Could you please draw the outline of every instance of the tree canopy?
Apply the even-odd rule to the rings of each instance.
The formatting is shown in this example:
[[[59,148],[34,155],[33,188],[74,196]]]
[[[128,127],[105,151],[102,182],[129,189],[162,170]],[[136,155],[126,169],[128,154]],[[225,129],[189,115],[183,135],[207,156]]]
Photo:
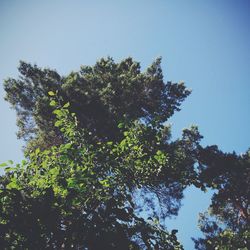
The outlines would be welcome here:
[[[234,153],[226,154],[220,151],[217,146],[211,146],[204,149],[200,150],[200,166],[201,170],[200,174],[200,178],[203,184],[207,187],[212,188],[216,191],[212,198],[212,202],[207,212],[200,215],[200,227],[206,238],[202,238],[195,240],[196,249],[242,249],[247,250],[250,243],[250,219],[249,215],[250,211],[250,153],[249,149],[245,154],[239,156]]]
[[[94,66],[82,66],[79,72],[72,72],[66,76],[60,76],[55,70],[47,69],[42,69],[36,66],[21,61],[18,69],[21,76],[17,79],[10,78],[5,81],[4,86],[6,93],[5,99],[10,103],[17,113],[17,124],[19,128],[18,136],[27,140],[30,142],[31,147],[40,147],[45,148],[48,146],[61,144],[62,139],[62,135],[59,130],[54,127],[54,123],[55,117],[49,104],[49,98],[47,94],[50,91],[57,92],[61,103],[71,102],[70,110],[76,114],[80,126],[88,129],[93,135],[99,139],[115,140],[120,139],[121,131],[116,125],[122,122],[129,121],[141,120],[152,125],[163,123],[178,110],[182,102],[190,93],[186,88],[183,83],[174,83],[170,82],[164,83],[160,58],[156,59],[153,63],[145,72],[141,72],[140,64],[129,58],[124,60],[119,63],[115,63],[112,58],[98,60]]]
[[[216,190],[208,213],[201,215],[200,225],[205,237],[194,240],[197,249],[234,249],[235,245],[239,249],[246,249],[249,238],[249,152],[241,156],[221,152],[217,146],[202,147],[200,143],[202,138],[196,126],[183,130],[182,136],[175,140],[171,140],[171,127],[165,123],[175,112],[180,110],[180,105],[190,93],[183,83],[164,82],[161,66],[158,58],[145,72],[141,72],[139,64],[130,57],[116,64],[111,57],[99,61],[93,66],[82,66],[80,72],[73,72],[66,76],[60,76],[55,70],[45,69],[24,62],[20,62],[18,79],[9,78],[5,81],[6,99],[17,112],[19,131],[17,135],[27,141],[25,152],[26,159],[16,166],[11,162],[1,164],[5,169],[5,174],[0,177],[0,244],[5,249],[127,249],[183,249],[176,236],[177,230],[168,231],[164,223],[166,218],[178,215],[184,189],[192,184],[204,191],[208,188]]]

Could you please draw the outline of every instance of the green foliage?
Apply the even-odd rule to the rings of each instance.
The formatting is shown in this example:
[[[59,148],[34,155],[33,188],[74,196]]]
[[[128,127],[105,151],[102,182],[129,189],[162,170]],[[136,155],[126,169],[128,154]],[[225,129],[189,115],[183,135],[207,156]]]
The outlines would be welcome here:
[[[208,212],[200,215],[200,227],[205,237],[194,240],[197,249],[237,249],[246,250],[249,243],[249,186],[250,153],[240,156],[222,153],[215,145],[204,148],[199,144],[202,138],[196,126],[183,130],[182,138],[171,140],[171,128],[164,124],[173,113],[180,110],[180,105],[190,93],[182,83],[164,82],[161,67],[161,60],[157,59],[145,72],[141,72],[140,64],[128,58],[116,64],[111,57],[99,61],[92,67],[82,66],[79,72],[72,72],[66,76],[60,76],[55,70],[43,69],[20,61],[19,71],[21,76],[17,79],[9,79],[5,80],[6,99],[17,112],[19,131],[18,136],[27,140],[26,159],[16,165],[11,161],[0,165],[6,171],[0,178],[0,246],[4,249],[87,249],[91,250],[112,249],[168,249],[174,250],[183,249],[176,237],[177,230],[167,231],[164,225],[165,219],[177,215],[180,207],[184,189],[188,186],[193,185],[204,190],[211,188],[216,191]]]
[[[4,86],[6,93],[5,99],[10,103],[17,113],[17,123],[19,127],[18,137],[26,139],[29,143],[27,149],[28,152],[34,148],[39,147],[44,149],[53,145],[59,145],[63,140],[63,135],[54,125],[55,117],[52,113],[52,109],[49,105],[55,106],[54,100],[50,103],[49,95],[52,97],[57,95],[60,103],[71,102],[70,111],[75,113],[81,127],[85,128],[92,132],[98,140],[116,140],[122,137],[123,130],[116,125],[140,119],[154,125],[165,122],[174,112],[180,110],[180,104],[191,93],[186,88],[183,83],[178,84],[169,82],[164,83],[161,67],[161,59],[156,59],[153,63],[145,72],[141,72],[140,65],[131,58],[127,58],[119,63],[115,63],[111,57],[99,60],[94,66],[82,66],[79,72],[72,72],[66,76],[60,76],[55,70],[45,69],[41,69],[36,66],[21,61],[19,67],[20,77],[17,79],[10,78],[5,81]]]
[[[5,168],[5,175],[1,176],[0,185],[1,190],[0,197],[0,225],[1,229],[0,244],[6,249],[62,249],[156,249],[182,249],[175,235],[176,231],[168,233],[161,225],[150,220],[143,219],[137,212],[138,205],[134,197],[134,192],[143,187],[157,194],[158,190],[153,188],[166,183],[174,183],[178,180],[174,178],[177,166],[169,165],[170,156],[161,149],[166,145],[166,128],[155,129],[137,121],[126,126],[121,141],[93,141],[91,132],[80,127],[74,113],[70,113],[68,102],[53,111],[56,117],[55,124],[64,136],[64,143],[42,150],[38,148],[30,153],[27,160],[9,169]],[[51,102],[52,106],[59,103],[56,96],[50,95],[54,98]],[[168,172],[167,176],[162,170]],[[170,196],[175,197],[174,192]]]
[[[222,153],[215,145],[204,149],[200,150],[200,173],[199,177],[204,186],[215,189],[217,192],[213,195],[211,204],[207,213],[201,214],[200,221],[200,226],[206,238],[195,240],[197,250],[198,249],[237,249],[246,250],[250,244],[250,221],[249,217],[250,209],[249,201],[250,193],[250,151],[243,155],[239,156],[235,154],[228,154]]]

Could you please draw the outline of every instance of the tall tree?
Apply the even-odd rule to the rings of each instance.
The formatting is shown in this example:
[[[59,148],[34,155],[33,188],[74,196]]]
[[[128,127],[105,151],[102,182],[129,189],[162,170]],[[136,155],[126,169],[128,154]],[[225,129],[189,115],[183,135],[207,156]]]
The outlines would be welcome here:
[[[19,127],[18,137],[23,138],[29,141],[30,148],[34,148],[38,146],[42,148],[52,145],[59,145],[63,140],[61,132],[53,126],[55,118],[49,105],[48,91],[56,91],[62,103],[71,102],[70,111],[76,113],[80,126],[86,128],[95,135],[96,138],[104,140],[115,140],[119,139],[122,133],[116,124],[126,121],[133,121],[140,119],[147,123],[153,125],[165,122],[175,111],[179,110],[180,104],[191,93],[186,88],[183,83],[178,84],[170,82],[164,83],[161,65],[161,60],[159,57],[145,72],[141,72],[140,65],[131,58],[127,58],[119,63],[115,63],[112,58],[98,60],[94,66],[82,66],[79,72],[72,72],[66,76],[60,76],[55,70],[47,69],[42,69],[36,66],[21,61],[18,69],[20,73],[20,77],[16,79],[10,78],[5,81],[4,86],[6,93],[5,99],[10,103],[17,113],[17,123]]]
[[[92,67],[83,66],[79,72],[73,72],[68,76],[62,77],[54,71],[47,69],[40,69],[36,66],[21,62],[19,69],[21,76],[17,79],[9,79],[5,81],[6,98],[16,110],[18,115],[19,136],[28,140],[27,159],[19,165],[5,168],[6,174],[1,177],[0,184],[1,189],[0,238],[1,243],[6,249],[19,247],[30,249],[78,249],[182,249],[176,238],[176,230],[169,232],[162,226],[165,218],[177,215],[185,187],[196,182],[195,164],[201,137],[196,127],[184,130],[181,138],[172,142],[170,127],[162,125],[179,108],[181,103],[189,93],[183,83],[178,84],[169,82],[164,83],[159,58],[143,74],[140,70],[140,65],[129,58],[117,64],[111,59],[102,59]],[[147,212],[140,212],[143,208]]]
[[[201,214],[200,221],[200,226],[205,238],[195,239],[196,249],[238,249],[247,250],[250,244],[250,160],[250,151],[248,151],[244,154],[238,157],[235,153],[231,154],[222,153],[216,146],[211,146],[200,150],[200,180],[206,188],[211,188],[215,190],[208,212]]]
[[[180,110],[180,105],[191,92],[181,83],[164,82],[161,67],[161,60],[157,59],[145,72],[141,72],[139,63],[128,58],[116,64],[111,58],[99,60],[94,66],[83,66],[79,72],[73,72],[66,76],[60,76],[55,70],[41,69],[34,65],[20,62],[18,79],[9,79],[5,80],[6,99],[17,112],[19,131],[18,136],[27,140],[26,153],[26,160],[14,167],[12,162],[2,165],[5,169],[5,174],[0,177],[0,244],[5,249],[146,249],[183,249],[176,237],[176,229],[169,233],[164,224],[165,218],[177,215],[180,207],[184,189],[191,184],[202,189],[211,188],[217,191],[214,195],[208,214],[201,215],[200,225],[205,237],[195,240],[196,249],[246,249],[249,242],[249,152],[241,156],[223,153],[215,146],[203,148],[200,144],[201,137],[196,126],[183,130],[182,138],[171,140],[171,128],[164,124],[174,112]]]
[[[143,205],[137,203],[137,191],[147,192],[155,195],[162,211],[162,218],[177,214],[183,189],[189,184],[187,180],[192,172],[189,151],[194,149],[193,143],[197,142],[197,130],[193,128],[184,132],[183,138],[171,144],[167,144],[169,133],[164,126],[153,128],[139,121],[120,125],[125,126],[122,140],[118,142],[108,141],[93,142],[91,133],[86,129],[81,128],[74,113],[68,111],[69,102],[62,107],[54,110],[56,117],[55,126],[59,128],[64,136],[64,142],[58,146],[54,146],[42,151],[37,149],[30,153],[27,160],[15,166],[3,164],[6,174],[0,179],[0,208],[0,242],[4,249],[96,249],[183,249],[175,235],[177,231],[167,232],[165,228],[161,226],[157,212],[147,214],[148,218],[144,218],[138,211],[138,207],[148,205],[146,199]],[[59,105],[60,98],[49,103],[53,106]],[[54,97],[53,92],[48,93]],[[170,148],[166,152],[166,147]]]

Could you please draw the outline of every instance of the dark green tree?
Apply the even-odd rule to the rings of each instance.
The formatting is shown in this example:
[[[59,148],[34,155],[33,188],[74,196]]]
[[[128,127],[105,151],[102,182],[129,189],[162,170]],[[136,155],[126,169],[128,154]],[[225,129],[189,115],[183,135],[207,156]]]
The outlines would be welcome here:
[[[71,102],[70,111],[76,113],[76,115],[81,127],[86,128],[98,139],[107,140],[115,140],[120,139],[122,133],[121,129],[117,127],[117,123],[134,121],[139,119],[152,125],[164,123],[176,111],[178,111],[181,103],[190,93],[186,88],[183,83],[178,84],[170,82],[164,83],[161,65],[161,58],[157,59],[145,72],[141,72],[140,64],[128,58],[119,63],[115,63],[112,58],[100,59],[94,66],[82,66],[79,72],[72,72],[66,76],[60,76],[55,70],[45,69],[21,61],[18,69],[20,73],[20,77],[16,79],[10,78],[5,81],[4,86],[6,93],[5,99],[10,103],[17,113],[17,124],[19,128],[18,137],[26,139],[29,143],[29,148],[36,148],[37,146],[44,149],[52,145],[59,145],[63,140],[63,135],[54,126],[55,115],[52,114],[52,110],[49,104],[48,91],[56,91],[61,103]]]
[[[250,245],[250,161],[250,151],[248,151],[243,155],[239,156],[234,153],[232,154],[227,154],[222,152],[215,146],[211,146],[200,150],[200,174],[199,178],[205,187],[214,189],[215,193],[212,198],[212,202],[207,212],[200,215],[200,227],[205,237],[195,240],[196,249],[236,249],[247,250]]]
[[[0,185],[1,190],[0,243],[6,249],[14,249],[18,247],[24,249],[176,249],[182,249],[176,238],[176,229],[169,233],[163,225],[165,217],[177,215],[185,187],[196,183],[196,172],[194,168],[197,158],[200,136],[196,127],[184,130],[182,138],[172,142],[170,128],[162,124],[179,108],[181,103],[190,92],[183,84],[164,83],[159,58],[142,74],[139,65],[130,58],[116,64],[109,58],[100,60],[94,67],[82,67],[80,72],[75,72],[66,77],[59,76],[56,72],[21,62],[19,69],[21,75],[19,79],[9,79],[5,81],[6,98],[18,112],[19,136],[27,139],[26,160],[22,164],[5,166],[5,175],[1,176]],[[141,212],[142,207],[147,212]]]
[[[249,152],[242,156],[222,153],[216,146],[203,148],[200,144],[201,136],[195,126],[184,130],[182,137],[176,140],[171,140],[171,129],[165,123],[180,107],[181,103],[191,92],[181,83],[164,82],[161,67],[161,60],[157,59],[145,72],[141,72],[139,64],[130,58],[116,64],[111,58],[99,60],[93,67],[83,66],[79,72],[73,72],[66,76],[60,76],[56,71],[21,62],[19,68],[20,75],[18,79],[9,79],[5,80],[6,99],[17,112],[19,130],[18,136],[26,140],[26,160],[14,167],[12,162],[2,164],[6,173],[0,177],[0,244],[3,249],[172,249],[183,249],[176,237],[176,229],[169,233],[164,224],[164,219],[178,214],[184,189],[191,184],[202,189],[213,188],[216,192],[213,197],[209,213],[201,215],[200,226],[206,238],[195,240],[196,249],[247,249],[249,241]]]

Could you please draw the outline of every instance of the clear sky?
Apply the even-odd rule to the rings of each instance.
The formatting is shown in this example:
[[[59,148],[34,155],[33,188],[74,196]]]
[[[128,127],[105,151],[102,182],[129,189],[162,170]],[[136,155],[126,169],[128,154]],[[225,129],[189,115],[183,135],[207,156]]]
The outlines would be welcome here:
[[[78,70],[81,64],[94,64],[97,59],[102,57],[111,56],[118,61],[126,57],[131,56],[141,63],[143,69],[159,56],[163,58],[163,70],[166,80],[178,81],[184,80],[186,85],[194,91],[183,104],[182,111],[174,115],[171,121],[175,138],[180,135],[183,128],[196,124],[204,136],[203,145],[217,144],[223,151],[242,153],[250,147],[250,97],[250,27],[250,1],[246,0],[188,0],[109,0],[103,1],[87,0],[42,0],[0,0],[0,112],[1,116],[0,143],[0,163],[12,158],[16,163],[22,159],[21,147],[23,142],[16,140],[15,114],[3,100],[4,92],[2,86],[3,78],[18,76],[17,68],[19,60],[35,63],[39,66],[57,69],[59,73],[66,74],[73,70]],[[187,250],[194,249],[190,236],[198,236],[197,223],[198,212],[204,211],[209,203],[209,196],[191,188],[187,192],[178,218],[169,224],[170,228],[178,227],[179,231],[179,237]]]

